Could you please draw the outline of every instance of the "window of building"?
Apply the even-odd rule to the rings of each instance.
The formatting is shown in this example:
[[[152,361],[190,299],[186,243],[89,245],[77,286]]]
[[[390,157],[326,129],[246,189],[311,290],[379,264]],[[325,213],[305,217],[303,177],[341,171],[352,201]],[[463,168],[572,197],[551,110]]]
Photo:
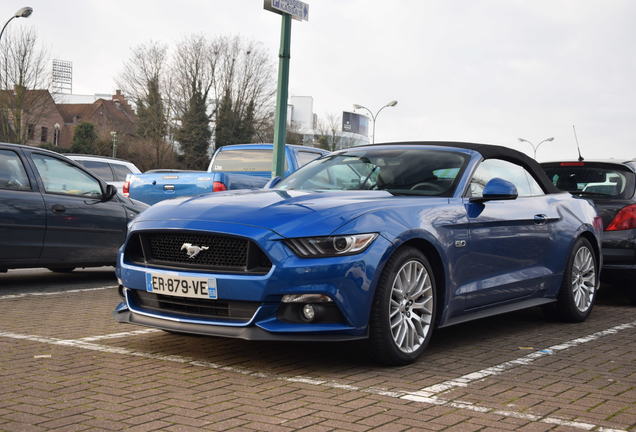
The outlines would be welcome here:
[[[59,139],[60,131],[59,127],[56,127],[54,130],[53,144],[57,147],[59,144]]]
[[[41,135],[40,140],[42,143],[46,143],[48,140],[48,128],[46,127],[42,127],[41,130]]]
[[[33,124],[28,124],[27,127],[27,138],[28,140],[32,140],[34,139],[35,129],[35,125]]]

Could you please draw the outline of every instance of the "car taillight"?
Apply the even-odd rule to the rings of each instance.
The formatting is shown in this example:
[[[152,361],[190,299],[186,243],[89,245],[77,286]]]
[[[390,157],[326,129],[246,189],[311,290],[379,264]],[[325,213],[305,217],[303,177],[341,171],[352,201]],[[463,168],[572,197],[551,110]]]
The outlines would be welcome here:
[[[616,231],[632,229],[636,229],[636,204],[632,204],[622,208],[616,215],[609,225],[604,229],[607,231]]]
[[[227,189],[227,188],[224,183],[216,181],[214,182],[213,183],[213,192],[217,192],[226,191]]]
[[[583,166],[586,164],[583,162],[564,162],[560,163],[560,166]]]
[[[122,188],[122,192],[125,197],[129,197],[130,181],[126,180],[128,181],[125,181]]]

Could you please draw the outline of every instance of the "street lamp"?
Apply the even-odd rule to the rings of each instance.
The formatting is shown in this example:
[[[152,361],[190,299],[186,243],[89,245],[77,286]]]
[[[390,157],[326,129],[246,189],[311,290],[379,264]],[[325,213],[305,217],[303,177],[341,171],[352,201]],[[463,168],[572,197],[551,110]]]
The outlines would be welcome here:
[[[370,114],[373,121],[372,144],[373,143],[375,142],[375,129],[376,121],[377,117],[384,108],[396,106],[398,102],[397,100],[392,100],[379,109],[374,115],[372,111],[366,107],[358,104],[354,104],[353,106],[354,110],[357,109],[362,109],[366,110]]]
[[[7,20],[2,29],[0,32],[0,41],[1,39],[3,34],[9,22],[15,18],[27,18],[32,14],[33,10],[33,8],[29,7],[24,7],[20,9],[8,20]]]
[[[536,159],[536,155],[539,148],[544,142],[550,142],[554,140],[554,137],[544,139],[535,146],[532,142],[523,138],[518,138],[519,143],[520,142],[524,142],[529,144],[532,146],[534,153],[534,159]]]
[[[111,131],[110,133],[112,140],[112,157],[115,158],[116,156],[118,139],[118,135],[116,131]]]

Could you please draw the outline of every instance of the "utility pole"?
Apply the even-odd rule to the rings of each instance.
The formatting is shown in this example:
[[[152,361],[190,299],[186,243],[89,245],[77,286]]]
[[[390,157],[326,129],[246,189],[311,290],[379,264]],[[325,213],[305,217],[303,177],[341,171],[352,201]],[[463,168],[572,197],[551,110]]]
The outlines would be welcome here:
[[[284,174],[287,113],[290,52],[291,30],[291,18],[307,21],[309,5],[298,0],[264,0],[264,8],[268,10],[282,15],[281,36],[280,41],[279,60],[275,120],[274,127],[273,160],[272,176],[277,176],[282,177]]]

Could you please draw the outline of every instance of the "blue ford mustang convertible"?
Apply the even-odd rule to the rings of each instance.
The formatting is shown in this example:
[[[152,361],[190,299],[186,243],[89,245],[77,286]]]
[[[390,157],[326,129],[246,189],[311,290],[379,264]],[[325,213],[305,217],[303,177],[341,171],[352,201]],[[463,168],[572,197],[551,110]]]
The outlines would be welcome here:
[[[590,202],[556,190],[535,161],[518,152],[503,147],[465,143],[429,142],[363,146],[337,152],[313,161],[283,180],[273,179],[267,189],[218,193],[164,201],[147,210],[132,222],[126,242],[120,251],[117,270],[123,299],[114,312],[116,320],[175,332],[222,336],[255,340],[332,341],[367,339],[371,355],[380,362],[393,365],[411,363],[424,351],[435,328],[529,307],[544,306],[566,321],[584,321],[591,312],[599,280],[601,222]]]

